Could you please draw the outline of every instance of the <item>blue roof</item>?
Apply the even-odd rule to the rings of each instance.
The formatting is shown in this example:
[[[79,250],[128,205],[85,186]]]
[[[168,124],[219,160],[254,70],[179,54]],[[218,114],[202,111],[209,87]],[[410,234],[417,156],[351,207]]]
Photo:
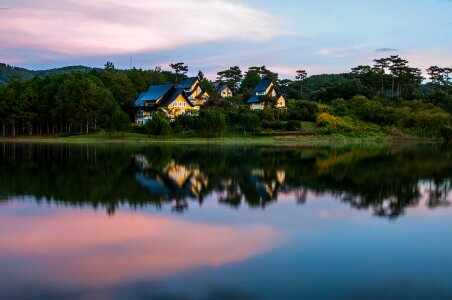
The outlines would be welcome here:
[[[254,95],[246,102],[249,104],[257,103],[261,103],[261,100],[259,96]]]
[[[255,88],[254,91],[255,92],[265,92],[272,82],[272,80],[270,79],[262,79]]]
[[[135,105],[136,107],[140,107],[144,106],[146,102],[151,101],[156,101],[163,97],[165,94],[169,92],[173,85],[168,83],[167,84],[151,85],[147,91],[146,92],[142,92],[137,99],[136,98]]]
[[[192,78],[187,78],[182,81],[178,86],[178,88],[187,89],[191,88],[195,83],[198,79],[197,77],[190,77]]]

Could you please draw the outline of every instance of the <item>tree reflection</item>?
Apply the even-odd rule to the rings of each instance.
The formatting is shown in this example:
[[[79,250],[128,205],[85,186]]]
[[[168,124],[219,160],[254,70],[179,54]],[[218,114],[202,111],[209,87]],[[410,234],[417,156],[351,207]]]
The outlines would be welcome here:
[[[187,210],[192,202],[202,205],[208,197],[215,199],[221,204],[236,208],[246,205],[252,208],[264,208],[277,202],[283,192],[301,205],[312,200],[310,195],[330,195],[357,209],[371,209],[377,217],[396,218],[404,214],[407,208],[418,206],[425,200],[425,206],[431,209],[450,205],[452,152],[447,145],[428,145],[389,147],[385,146],[357,146],[292,148],[276,147],[169,146],[83,145],[59,145],[3,143],[0,154],[0,194],[2,199],[20,196],[32,196],[41,201],[79,207],[86,206],[97,208],[101,207],[112,215],[123,203],[137,209],[147,206],[161,207],[170,206],[175,213]]]

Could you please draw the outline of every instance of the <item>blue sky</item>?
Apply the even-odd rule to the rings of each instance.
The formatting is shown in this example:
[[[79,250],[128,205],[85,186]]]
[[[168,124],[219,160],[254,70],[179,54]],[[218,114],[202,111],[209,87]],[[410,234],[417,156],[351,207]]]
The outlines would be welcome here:
[[[280,1],[236,0],[92,0],[88,2],[80,0],[2,0],[0,8],[0,61],[18,66],[36,69],[43,69],[78,64],[101,67],[107,61],[113,61],[118,68],[128,68],[130,54],[133,58],[133,66],[141,68],[167,67],[170,62],[182,61],[189,65],[191,75],[202,69],[211,79],[219,71],[237,64],[244,70],[253,65],[265,65],[286,78],[292,78],[297,69],[304,68],[311,74],[344,72],[357,65],[372,63],[372,59],[394,54],[399,54],[410,61],[412,65],[424,69],[431,65],[452,66],[452,0],[372,0],[368,1],[348,0],[328,1],[324,0]]]

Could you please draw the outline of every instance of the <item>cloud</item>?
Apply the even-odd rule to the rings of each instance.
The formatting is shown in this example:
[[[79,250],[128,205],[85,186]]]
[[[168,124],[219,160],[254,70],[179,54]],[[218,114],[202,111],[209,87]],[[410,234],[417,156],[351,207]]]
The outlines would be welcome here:
[[[381,48],[374,50],[377,52],[393,52],[398,51],[398,49],[392,48]]]
[[[243,5],[225,0],[193,0],[189,1],[183,0],[150,1],[144,0],[123,1],[119,0],[94,0],[90,1],[76,0],[45,1],[37,0],[18,0],[9,5],[13,8],[2,14],[0,21],[0,50],[23,48],[44,51],[50,51],[72,56],[109,55],[151,51],[162,51],[195,44],[226,41],[230,42],[259,41],[270,39],[282,33],[278,25],[277,19],[265,12]]]

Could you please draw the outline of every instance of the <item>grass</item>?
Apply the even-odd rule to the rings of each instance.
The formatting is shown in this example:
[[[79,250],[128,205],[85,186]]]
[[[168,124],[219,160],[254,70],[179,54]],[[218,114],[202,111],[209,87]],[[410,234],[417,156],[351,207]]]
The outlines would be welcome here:
[[[326,145],[338,143],[388,143],[392,140],[386,136],[382,136],[362,138],[352,138],[341,136],[313,135],[307,135],[303,133],[291,132],[286,132],[274,135],[252,136],[234,135],[215,138],[189,137],[178,135],[168,136],[164,137],[160,136],[153,136],[149,137],[145,135],[136,133],[125,133],[124,136],[115,136],[111,137],[106,133],[102,131],[97,133],[76,135],[67,137],[49,136],[22,136],[14,138],[0,138],[0,141],[17,142],[42,143],[80,143],[84,144],[89,143],[142,143],[155,144],[159,143],[190,144],[217,144],[258,145],[285,145],[292,146],[315,145]]]

